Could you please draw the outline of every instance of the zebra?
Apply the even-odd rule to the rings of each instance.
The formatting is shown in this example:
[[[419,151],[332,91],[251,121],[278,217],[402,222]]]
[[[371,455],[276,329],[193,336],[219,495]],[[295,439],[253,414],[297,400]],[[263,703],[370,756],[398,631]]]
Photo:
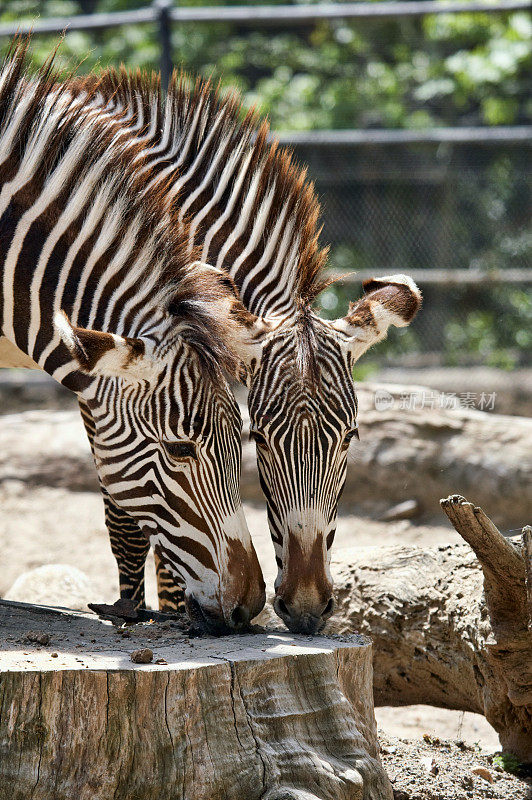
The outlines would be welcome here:
[[[408,326],[421,306],[421,294],[412,279],[401,274],[372,279],[363,283],[364,297],[351,304],[345,317],[332,321],[319,318],[312,305],[328,282],[324,270],[328,252],[319,246],[319,207],[312,184],[290,154],[268,138],[269,128],[253,111],[245,114],[236,94],[222,98],[212,84],[174,73],[164,102],[156,79],[120,70],[73,81],[70,90],[78,97],[91,94],[88,112],[113,120],[120,116],[123,135],[133,149],[139,147],[146,166],[155,172],[154,182],[163,181],[180,221],[188,223],[190,253],[199,248],[201,260],[229,273],[244,306],[238,313],[249,334],[238,351],[245,369],[252,437],[256,444],[260,482],[266,498],[268,517],[278,570],[275,586],[274,610],[292,632],[316,633],[334,611],[335,601],[329,563],[336,526],[338,502],[345,482],[348,445],[358,435],[356,394],[352,379],[352,367],[368,348],[385,337],[390,326]],[[110,528],[111,539],[130,524],[125,515],[113,512]],[[162,579],[158,568],[161,603],[172,601],[172,581]]]
[[[149,542],[166,568],[184,584],[188,614],[198,627],[217,634],[241,628],[262,609],[265,601],[264,580],[243,514],[239,489],[241,453],[241,414],[223,370],[231,374],[240,369],[233,347],[244,331],[232,308],[237,301],[230,280],[198,260],[188,246],[189,233],[168,205],[164,183],[152,181],[152,171],[123,146],[111,125],[83,112],[82,104],[59,86],[52,55],[34,78],[27,73],[28,40],[14,41],[0,69],[0,322],[2,364],[26,364],[42,369],[79,396],[90,416],[93,449],[98,476],[109,503],[127,515],[144,545]]]

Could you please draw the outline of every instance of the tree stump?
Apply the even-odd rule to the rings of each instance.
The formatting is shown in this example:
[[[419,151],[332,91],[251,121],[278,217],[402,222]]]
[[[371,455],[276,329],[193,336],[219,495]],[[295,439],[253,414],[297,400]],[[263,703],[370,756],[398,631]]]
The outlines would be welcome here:
[[[2,796],[14,800],[213,800],[390,800],[393,792],[379,760],[373,707],[371,645],[364,636],[313,638],[268,632],[223,638],[191,638],[172,623],[153,623],[118,629],[89,615],[0,602],[0,781]],[[153,653],[153,663],[137,664],[130,659],[133,651],[149,648]]]

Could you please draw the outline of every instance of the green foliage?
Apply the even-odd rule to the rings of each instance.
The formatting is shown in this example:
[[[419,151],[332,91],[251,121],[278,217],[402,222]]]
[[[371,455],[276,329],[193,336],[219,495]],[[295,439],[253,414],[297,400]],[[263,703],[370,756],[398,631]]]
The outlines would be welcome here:
[[[355,383],[362,383],[369,380],[377,373],[379,368],[377,363],[373,361],[362,361],[361,363],[357,363],[353,368],[352,372],[352,376]]]
[[[417,18],[325,21],[298,29],[276,27],[244,30],[223,23],[174,25],[172,35],[174,63],[189,71],[221,79],[223,84],[240,87],[247,104],[254,104],[271,117],[273,126],[279,129],[370,127],[417,127],[429,125],[471,123],[494,125],[523,122],[532,110],[526,87],[532,65],[531,47],[532,23],[526,12],[434,15]],[[153,24],[86,33],[68,33],[58,59],[68,69],[82,61],[81,72],[96,66],[123,63],[148,69],[158,68],[158,42]],[[7,0],[0,13],[2,21],[138,8],[137,0]],[[34,62],[41,63],[57,37],[35,37]],[[186,6],[232,5],[225,0],[187,0]],[[254,0],[247,5],[261,4],[262,0]]]
[[[519,352],[530,353],[532,346],[532,294],[525,289],[509,287],[500,287],[487,294],[483,301],[482,309],[472,310],[450,320],[445,326],[443,332],[443,348],[446,364],[453,365],[463,363],[465,354],[471,355],[486,365],[510,370],[517,365],[517,356]]]
[[[449,125],[501,125],[529,123],[532,113],[529,83],[532,66],[532,20],[525,11],[434,15],[415,18],[326,21],[297,29],[280,27],[245,29],[223,23],[174,25],[172,29],[173,64],[241,90],[246,105],[256,105],[277,130],[335,129],[384,127],[403,128]],[[491,161],[467,166],[452,161],[457,151],[442,147],[412,159],[415,168],[445,176],[439,184],[428,184],[427,195],[406,187],[409,165],[399,175],[397,197],[391,196],[393,178],[384,190],[375,181],[367,194],[380,202],[374,221],[356,213],[363,203],[343,208],[341,194],[326,223],[329,230],[340,207],[351,233],[349,238],[338,236],[331,249],[330,265],[341,272],[369,269],[404,271],[415,268],[459,266],[489,271],[531,263],[532,235],[526,228],[530,200],[525,150],[521,160],[503,152]],[[482,302],[461,296],[448,305],[444,290],[438,302],[447,304],[434,324],[448,364],[463,363],[464,353],[498,366],[511,367],[520,353],[532,350],[532,300],[526,290],[503,288],[483,291]],[[150,70],[159,67],[159,46],[155,26],[148,24],[101,31],[68,33],[57,57],[64,69],[84,71],[119,63]],[[6,0],[0,7],[0,22],[136,8],[147,0]],[[433,350],[435,337],[416,321],[411,328],[392,332],[387,342],[374,349],[369,359],[392,358],[410,350]],[[339,284],[328,289],[320,299],[319,310],[326,317],[345,315],[351,293]],[[34,65],[41,65],[57,41],[58,36],[36,36],[32,46]],[[187,6],[238,5],[242,0],[183,0]],[[348,155],[336,164],[338,174],[352,167]],[[247,5],[280,4],[284,0],[251,0]],[[355,175],[351,181],[362,199],[364,188]],[[427,212],[429,201],[434,209],[432,216]],[[388,215],[383,236],[384,211]]]
[[[493,764],[502,768],[506,772],[517,775],[520,775],[522,770],[522,765],[518,758],[511,754],[503,753],[493,756]]]

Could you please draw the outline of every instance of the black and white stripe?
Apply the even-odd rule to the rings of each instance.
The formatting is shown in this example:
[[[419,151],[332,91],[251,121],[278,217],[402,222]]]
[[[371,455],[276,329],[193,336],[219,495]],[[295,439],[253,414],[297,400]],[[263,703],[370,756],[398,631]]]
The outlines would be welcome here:
[[[410,279],[401,275],[368,282],[367,296],[351,307],[347,317],[329,323],[312,312],[312,303],[324,284],[322,272],[326,254],[318,245],[318,205],[311,185],[289,155],[266,141],[267,130],[250,114],[243,121],[239,102],[233,98],[222,100],[208,84],[198,83],[190,90],[185,78],[174,77],[165,103],[139,79],[110,73],[103,76],[96,102],[110,117],[123,115],[124,145],[139,146],[146,164],[153,172],[152,185],[163,182],[182,222],[187,221],[189,252],[197,247],[203,260],[228,273],[237,287],[243,306],[248,335],[238,351],[248,371],[250,420],[257,443],[260,476],[268,506],[269,522],[279,570],[276,586],[276,610],[293,631],[320,630],[334,606],[329,568],[330,549],[334,535],[338,502],[345,478],[348,441],[356,432],[356,399],[351,377],[352,364],[374,343],[385,336],[389,325],[408,325],[419,307],[420,293]],[[153,124],[153,114],[161,122],[157,129]]]
[[[131,158],[130,142],[124,144],[121,130],[107,117],[85,111],[93,102],[90,90],[82,100],[58,86],[50,63],[33,79],[25,73],[25,44],[16,44],[0,69],[0,333],[53,377],[79,394],[92,434],[92,446],[100,481],[111,501],[134,520],[176,577],[185,584],[193,617],[208,627],[234,626],[257,614],[263,604],[262,575],[243,515],[239,491],[241,422],[238,407],[219,366],[235,364],[229,346],[240,326],[227,312],[233,297],[210,267],[189,263],[187,227],[176,218],[159,184],[140,158]]]

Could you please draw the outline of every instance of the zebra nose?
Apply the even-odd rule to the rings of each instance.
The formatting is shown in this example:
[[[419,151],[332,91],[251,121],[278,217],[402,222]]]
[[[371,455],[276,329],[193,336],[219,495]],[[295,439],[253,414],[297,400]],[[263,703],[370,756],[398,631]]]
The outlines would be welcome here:
[[[215,636],[221,636],[229,634],[233,631],[232,626],[228,625],[222,612],[221,608],[216,610],[200,603],[194,595],[188,595],[185,599],[185,603],[188,615],[191,621],[193,629],[197,632],[202,633],[206,633]]]
[[[233,610],[229,616],[229,624],[236,629],[242,628],[248,624],[250,620],[251,616],[251,611],[246,606],[242,605],[237,605]]]
[[[336,605],[334,597],[331,595],[326,602],[321,602],[316,604],[300,603],[295,600],[291,602],[287,602],[282,596],[278,595],[275,599],[273,604],[275,612],[284,622],[292,633],[314,634],[319,633],[324,627],[326,622],[333,613]]]
[[[263,609],[265,597],[259,605],[255,603],[240,603],[232,608],[222,611],[221,607],[217,609],[203,605],[192,595],[188,595],[185,601],[187,611],[193,627],[197,632],[217,636],[229,635],[239,631],[245,631],[251,619]]]
[[[224,614],[225,619],[228,626],[235,630],[242,630],[248,627],[252,619],[261,612],[265,604],[266,599],[264,583],[262,581],[262,585],[251,587],[244,597],[240,596],[240,602],[233,607],[229,612]]]

